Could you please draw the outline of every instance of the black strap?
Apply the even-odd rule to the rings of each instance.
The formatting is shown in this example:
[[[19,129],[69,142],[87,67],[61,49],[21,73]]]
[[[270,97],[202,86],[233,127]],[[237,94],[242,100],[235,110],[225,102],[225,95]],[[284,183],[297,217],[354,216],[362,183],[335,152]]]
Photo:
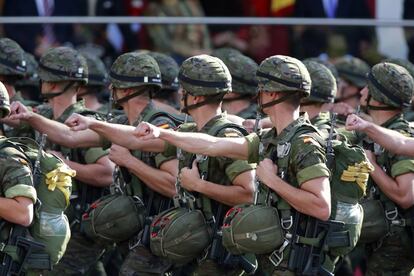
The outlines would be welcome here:
[[[310,89],[310,83],[304,80],[300,83],[293,82],[288,80],[285,80],[269,74],[259,71],[257,71],[256,75],[259,77],[267,78],[268,79],[292,88],[296,88],[302,90],[306,90]]]
[[[334,97],[332,96],[321,93],[316,89],[312,88],[311,91],[311,97],[315,97],[319,99],[323,100],[327,102],[332,102],[334,101]]]
[[[189,84],[203,87],[210,88],[219,88],[217,89],[230,88],[231,86],[231,82],[227,81],[208,81],[198,80],[187,77],[180,73],[178,76],[178,79],[183,82],[185,82]]]
[[[161,84],[161,80],[160,76],[127,76],[116,74],[115,72],[111,71],[110,73],[110,77],[114,79],[119,81],[130,82],[144,83],[153,84]]]
[[[234,80],[243,84],[254,87],[257,87],[258,83],[257,81],[252,80],[248,80],[244,78],[238,76],[232,75],[232,81],[234,81]]]
[[[265,104],[261,104],[261,108],[263,111],[263,109],[280,103],[287,100],[287,99],[292,97],[296,95],[299,91],[297,92],[293,92],[286,95],[276,100],[269,102]]]
[[[74,82],[69,82],[69,83],[65,85],[65,86],[61,92],[53,93],[43,93],[41,94],[42,98],[47,99],[45,100],[51,99],[53,98],[61,95],[68,91],[74,84]]]
[[[388,90],[382,85],[380,84],[372,73],[372,70],[368,75],[368,79],[372,84],[375,88],[376,88],[388,98],[400,106],[405,107],[409,106],[409,103],[405,102],[401,99],[396,96]]]
[[[145,92],[149,92],[150,96],[151,94],[151,90],[149,89],[143,89],[132,93],[129,95],[115,101],[113,102],[117,105],[119,105],[127,101],[132,98],[139,96],[145,93]]]
[[[18,71],[24,73],[28,70],[27,69],[26,65],[22,62],[22,64],[19,64],[11,62],[8,60],[0,57],[0,63],[8,67]]]
[[[83,67],[78,67],[78,72],[70,72],[57,69],[49,67],[41,63],[39,63],[39,67],[44,70],[49,72],[55,75],[69,77],[77,79],[81,79],[89,77],[85,74],[85,71]],[[79,70],[80,69],[82,69],[82,71]]]
[[[207,98],[205,101],[197,103],[198,104],[187,105],[187,94],[185,94],[184,97],[184,107],[181,111],[188,114],[188,112],[191,108],[192,109],[202,106],[206,104],[213,103],[218,103],[222,102],[224,94],[218,94],[211,96],[206,96]]]

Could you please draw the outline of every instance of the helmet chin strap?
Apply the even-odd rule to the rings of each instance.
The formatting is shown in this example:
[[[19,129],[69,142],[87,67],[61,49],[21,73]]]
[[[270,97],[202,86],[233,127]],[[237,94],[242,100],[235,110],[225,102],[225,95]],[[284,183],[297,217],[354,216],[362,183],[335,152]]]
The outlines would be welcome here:
[[[211,103],[218,103],[222,102],[223,98],[223,94],[219,94],[212,96],[207,96],[209,97],[205,100],[196,104],[188,105],[187,101],[188,99],[188,93],[184,93],[182,99],[184,103],[184,108],[181,109],[181,112],[187,114],[189,110]]]
[[[360,94],[361,93],[357,92],[356,93],[349,95],[348,96],[335,99],[335,101],[333,102],[337,103],[341,102],[354,98],[360,98]]]
[[[263,109],[271,106],[276,105],[287,100],[288,99],[294,96],[300,92],[292,92],[294,93],[288,94],[280,98],[264,104],[261,103],[260,96],[257,98],[259,99],[258,104],[259,107],[261,112],[263,112]]]
[[[42,98],[49,100],[56,97],[61,95],[68,91],[75,83],[76,82],[69,82],[69,83],[65,85],[62,91],[54,93],[42,93]]]
[[[115,101],[113,102],[118,106],[119,106],[124,103],[128,101],[130,99],[141,95],[145,93],[146,92],[148,92],[150,100],[151,98],[152,100],[153,90],[152,92],[152,87],[148,87],[147,89],[144,89],[136,91],[130,94],[129,95]]]
[[[383,106],[374,106],[369,104],[370,100],[371,100],[372,96],[368,94],[365,107],[364,105],[363,107],[363,111],[368,114],[370,110],[379,111],[387,111],[394,110],[398,110],[401,108],[390,106],[385,105]]]

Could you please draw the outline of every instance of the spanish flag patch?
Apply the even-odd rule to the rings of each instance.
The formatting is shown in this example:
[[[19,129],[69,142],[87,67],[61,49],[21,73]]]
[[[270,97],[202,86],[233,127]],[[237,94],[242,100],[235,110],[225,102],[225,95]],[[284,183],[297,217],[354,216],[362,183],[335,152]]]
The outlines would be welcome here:
[[[164,124],[157,125],[157,127],[164,129],[169,129],[170,127],[170,125],[166,123]]]

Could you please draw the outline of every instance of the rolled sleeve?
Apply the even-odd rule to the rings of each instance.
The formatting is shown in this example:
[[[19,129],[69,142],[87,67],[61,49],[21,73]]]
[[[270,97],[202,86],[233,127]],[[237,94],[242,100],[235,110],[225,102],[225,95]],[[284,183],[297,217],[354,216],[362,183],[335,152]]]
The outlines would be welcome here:
[[[250,164],[244,160],[237,160],[233,162],[226,167],[225,172],[230,181],[233,182],[234,178],[235,178],[240,174],[246,171],[254,170],[256,168],[256,164]]]
[[[85,155],[85,161],[87,164],[91,164],[95,163],[101,158],[109,154],[109,150],[103,150],[105,149],[98,147],[94,147],[96,148],[90,148],[86,150]]]
[[[410,159],[405,159],[407,160],[402,160],[397,162],[392,165],[391,170],[391,175],[393,178],[403,174],[414,172],[414,160]]]
[[[258,163],[259,161],[259,152],[260,142],[260,138],[257,134],[253,133],[246,136],[245,136],[248,146],[248,163]]]
[[[35,203],[37,199],[37,194],[35,189],[33,186],[29,186],[25,184],[18,184],[11,187],[5,191],[5,197],[7,198],[24,197],[29,198]]]
[[[297,180],[300,187],[304,182],[305,182],[312,179],[320,177],[328,177],[330,176],[330,172],[326,165],[322,163],[320,163],[305,168],[297,172]]]

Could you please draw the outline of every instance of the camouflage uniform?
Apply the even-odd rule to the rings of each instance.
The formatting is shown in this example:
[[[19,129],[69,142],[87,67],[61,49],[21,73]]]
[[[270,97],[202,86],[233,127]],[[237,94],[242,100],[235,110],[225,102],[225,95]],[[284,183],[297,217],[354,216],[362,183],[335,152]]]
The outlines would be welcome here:
[[[178,110],[180,107],[178,96],[178,92],[179,86],[178,78],[179,67],[176,61],[171,57],[167,55],[161,53],[155,52],[149,52],[148,55],[152,56],[156,61],[160,69],[162,82],[162,86],[160,90],[153,95],[153,99],[166,99],[167,103]]]
[[[143,87],[147,88],[142,92],[138,92],[133,95],[137,96],[147,92],[150,95],[157,92],[161,85],[160,70],[154,58],[146,54],[141,54],[132,52],[121,55],[114,63],[111,68],[110,75],[110,81],[115,89],[122,88],[136,88]],[[153,255],[149,250],[147,244],[134,244],[134,248],[130,250],[123,245],[120,246],[120,250],[126,256],[125,260],[120,269],[120,275],[155,275],[161,273],[156,271],[167,271],[171,264]],[[126,183],[126,194],[133,196],[137,196],[142,199],[147,210],[147,214],[151,217],[168,208],[170,203],[170,199],[156,192],[150,188],[134,174],[121,167],[119,171]],[[128,122],[126,115],[120,115],[111,120],[112,123],[125,124],[136,126],[142,121],[146,121],[165,128],[172,128],[176,126],[175,122],[169,118],[168,113],[155,109],[150,99],[147,105],[134,122]],[[147,165],[155,167],[155,154],[150,152],[146,152],[134,150],[130,152],[134,157],[142,161]],[[110,147],[111,143],[107,140],[103,140],[104,147]],[[114,99],[116,105],[123,101],[123,98],[119,99]]]
[[[290,185],[299,188],[301,184],[309,180],[320,177],[330,177],[330,172],[326,165],[325,149],[308,135],[310,134],[314,135],[316,134],[305,127],[310,124],[306,116],[301,116],[292,122],[278,135],[274,128],[265,132],[257,134],[253,133],[246,137],[248,144],[248,163],[257,163],[265,158],[270,158],[278,165],[279,169],[278,175],[284,175]],[[311,82],[310,76],[305,66],[299,61],[293,58],[284,56],[273,56],[264,60],[260,65],[257,73],[259,84],[259,88],[263,93],[275,91],[285,91],[285,93],[298,93],[303,96],[307,96],[310,94]],[[284,251],[284,260],[280,266],[276,267],[269,261],[268,255],[259,255],[259,273],[266,275],[294,275],[294,272],[287,270],[287,256],[289,256],[290,244]],[[279,156],[279,147],[290,148],[285,153],[288,159],[288,164],[287,171],[283,172],[280,171],[283,167],[278,162],[282,156]],[[292,136],[287,142],[285,137],[289,137]],[[290,144],[290,146],[282,146],[286,143]],[[278,103],[268,103],[269,106]],[[273,203],[277,203],[276,197]],[[278,158],[274,158],[276,153]]]
[[[179,80],[184,90],[188,93],[195,96],[201,95],[205,96],[208,103],[214,102],[220,103],[223,95],[231,90],[231,77],[226,66],[219,59],[206,55],[202,55],[189,58],[182,65],[180,69]],[[240,174],[255,168],[255,164],[249,164],[245,161],[219,157],[211,157],[199,162],[208,162],[208,167],[207,174],[203,177],[207,181],[222,185],[231,185],[232,181]],[[223,260],[215,260],[208,257],[200,261],[187,264],[181,275],[239,275],[242,271],[239,266],[233,267],[222,263]],[[196,123],[188,123],[180,126],[179,131],[208,133],[220,137],[242,137],[243,135],[240,131],[231,126],[224,127],[231,122],[226,119],[226,114],[221,114],[212,118],[198,131]],[[204,213],[207,220],[212,220],[208,215],[213,215],[220,226],[224,216],[229,207],[200,194],[194,195],[199,203],[203,197],[210,201],[211,210],[205,210],[206,206],[198,206]],[[177,148],[171,144],[167,144],[164,152],[157,157],[157,166],[168,160],[177,158]],[[195,158],[194,154],[183,152],[183,157],[179,161],[179,171],[184,167],[188,167]],[[185,97],[184,102],[186,111],[190,110],[199,106],[187,105],[187,101]],[[217,133],[212,134],[210,131],[217,128],[219,126],[223,126],[221,130]],[[209,82],[214,82],[218,84],[218,87],[207,86]],[[225,248],[221,248],[222,252],[225,252]],[[223,210],[219,213],[219,209]],[[201,256],[194,256],[196,258]]]
[[[88,207],[88,205],[103,195],[103,188],[92,187],[75,179],[73,186],[73,194],[70,205],[66,212],[71,224],[72,236],[67,248],[66,252],[59,264],[54,269],[53,274],[76,275],[90,273],[97,275],[96,272],[92,272],[103,251],[103,247],[87,239],[80,233],[80,225],[81,215]],[[65,81],[68,83],[62,91],[57,93],[48,93],[43,95],[50,98],[66,92],[70,87],[76,83],[86,84],[88,80],[88,71],[86,60],[76,51],[67,47],[59,47],[50,49],[41,57],[39,65],[39,76],[42,81],[55,82],[61,82]],[[92,164],[109,153],[101,148],[81,148],[71,149],[53,143],[50,148],[61,152],[67,158],[72,161],[83,164]],[[94,112],[86,110],[83,102],[78,102],[66,108],[59,118],[55,120],[62,123],[73,113],[87,114],[92,115]]]
[[[349,85],[356,87],[358,91],[354,94],[350,95],[344,97],[341,93],[335,100],[335,102],[340,102],[352,98],[356,97],[360,97],[359,91],[366,86],[366,74],[369,72],[370,68],[368,64],[362,60],[358,58],[350,56],[346,56],[339,59],[335,62],[335,66],[338,72],[340,79],[342,79],[349,83]],[[345,126],[346,116],[340,115],[337,121],[339,125]]]
[[[238,95],[238,97],[232,98],[224,98],[223,102],[245,99],[250,101],[250,105],[246,108],[235,115],[245,119],[252,119],[256,118],[257,110],[256,100],[257,92],[257,86],[256,73],[258,65],[250,58],[234,51],[224,48],[217,50],[212,54],[221,59],[225,63],[229,70],[232,77],[232,90],[231,92]]]
[[[26,75],[27,67],[27,63],[24,50],[14,41],[10,39],[6,38],[0,38],[0,75],[4,77],[7,83],[14,86],[17,80],[24,78]],[[14,128],[4,124],[1,124],[1,131],[5,136],[10,137],[16,137],[21,136],[30,137],[34,138],[34,132],[26,125],[22,125],[18,127]],[[11,102],[18,100],[24,103],[32,106],[34,104],[31,102],[25,101],[19,93],[17,93],[10,98]]]
[[[390,227],[389,232],[380,240],[368,247],[370,250],[368,257],[368,262],[366,275],[408,275],[414,267],[414,259],[412,253],[413,247],[412,218],[405,217],[407,211],[398,206],[381,191],[379,187],[372,183],[372,185],[375,189],[371,188],[370,196],[374,199],[379,199],[386,211],[397,209],[398,212],[396,217],[389,221]],[[414,87],[414,79],[410,76],[409,72],[399,65],[384,62],[376,65],[372,68],[368,78],[368,85],[369,91],[367,103],[367,111],[393,108],[399,110],[410,105]],[[414,162],[412,158],[406,156],[396,155],[384,150],[381,146],[374,144],[374,152],[378,165],[391,177],[395,179],[398,176],[414,172]],[[409,126],[400,113],[389,119],[380,126],[397,131],[407,136],[413,136],[413,131]],[[384,105],[379,107],[369,105],[371,97]],[[402,225],[396,222],[406,218],[406,225]],[[375,218],[365,217],[368,221]]]
[[[311,88],[310,97],[304,98],[301,102],[301,106],[306,105],[329,103],[333,103],[337,91],[337,87],[335,79],[329,69],[322,64],[314,61],[303,61],[304,64],[308,70],[310,75],[312,84]],[[331,126],[329,112],[321,112],[315,117],[310,119],[312,124],[316,126],[324,135],[327,139],[329,132]]]
[[[407,60],[396,58],[390,58],[383,61],[386,62],[393,63],[401,66],[405,68],[410,74],[414,79],[414,64]],[[414,120],[414,108],[412,104],[411,106],[410,106],[404,110],[404,119],[410,122],[413,122]]]

